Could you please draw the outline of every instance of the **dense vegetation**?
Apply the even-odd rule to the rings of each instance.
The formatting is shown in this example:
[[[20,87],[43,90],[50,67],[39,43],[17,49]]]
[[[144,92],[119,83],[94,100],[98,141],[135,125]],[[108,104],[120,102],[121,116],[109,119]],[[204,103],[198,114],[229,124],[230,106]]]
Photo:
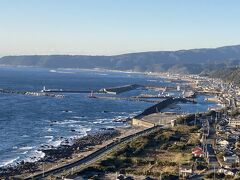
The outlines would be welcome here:
[[[214,71],[208,75],[210,75],[210,77],[223,79],[223,80],[227,82],[232,83],[232,82],[238,85],[240,85],[240,68],[236,68],[238,67],[234,68],[223,68],[219,70]]]
[[[114,173],[116,172],[132,174],[139,176],[140,175],[146,175],[154,177],[159,177],[161,174],[164,179],[178,179],[178,172],[179,164],[189,163],[193,162],[191,153],[191,149],[195,146],[199,144],[199,134],[195,126],[179,125],[171,129],[167,130],[162,129],[157,132],[151,134],[147,136],[140,137],[137,139],[125,145],[117,151],[112,153],[108,157],[101,161],[99,163],[80,173],[82,175],[89,175],[90,172],[95,172],[95,174],[102,173]]]
[[[146,72],[161,72],[188,73],[195,74],[208,72],[218,68],[227,67],[231,67],[239,65],[240,59],[240,45],[238,46],[231,46],[212,49],[194,49],[190,50],[170,51],[143,52],[139,53],[134,53],[112,56],[88,56],[80,55],[72,56],[68,55],[34,56],[7,56],[0,59],[0,64],[5,65],[15,65],[29,66],[51,68],[86,68],[88,69],[97,68],[115,70],[124,70]]]

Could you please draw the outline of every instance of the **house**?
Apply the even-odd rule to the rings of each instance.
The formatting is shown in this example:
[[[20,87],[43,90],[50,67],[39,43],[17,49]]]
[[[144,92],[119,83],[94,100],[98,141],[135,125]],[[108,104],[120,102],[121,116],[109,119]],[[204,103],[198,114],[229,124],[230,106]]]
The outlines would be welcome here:
[[[227,156],[229,155],[223,156],[224,163],[225,162],[234,164],[235,163],[239,163],[239,157],[235,154],[233,155]]]
[[[218,173],[225,173],[223,174],[233,176],[236,174],[234,172],[228,169],[220,168],[218,171]]]
[[[181,177],[187,177],[193,174],[193,169],[191,165],[181,165],[179,169],[179,173]]]
[[[236,128],[240,128],[240,120],[238,119],[230,119],[229,121],[229,125]]]
[[[221,167],[228,169],[231,169],[232,167],[232,163],[224,162],[222,164],[221,162]]]
[[[225,147],[229,145],[229,142],[226,140],[220,140],[216,143],[219,144],[221,146]]]
[[[225,153],[223,157],[223,162],[221,164],[222,167],[227,168],[231,168],[235,166],[235,165],[239,163],[239,158],[236,154],[230,153]]]
[[[199,147],[196,147],[192,149],[192,153],[194,157],[204,157],[204,154],[203,149]]]

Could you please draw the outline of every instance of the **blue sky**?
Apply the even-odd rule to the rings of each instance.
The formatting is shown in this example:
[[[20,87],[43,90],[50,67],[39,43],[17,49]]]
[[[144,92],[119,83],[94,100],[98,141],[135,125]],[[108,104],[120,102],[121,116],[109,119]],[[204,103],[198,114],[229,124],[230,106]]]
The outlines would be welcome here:
[[[240,0],[0,0],[0,55],[41,54],[88,54],[99,55],[120,54],[130,52],[185,49],[205,47],[216,47],[220,46],[240,44]]]

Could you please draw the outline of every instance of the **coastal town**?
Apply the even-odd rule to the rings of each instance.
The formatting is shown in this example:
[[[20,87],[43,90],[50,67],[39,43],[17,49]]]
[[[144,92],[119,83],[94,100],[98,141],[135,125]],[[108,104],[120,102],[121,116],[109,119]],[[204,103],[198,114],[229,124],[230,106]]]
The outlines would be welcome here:
[[[172,158],[173,164],[177,163],[177,167],[174,171],[166,172],[159,166],[157,170],[150,166],[151,167],[139,176],[134,175],[134,170],[130,171],[132,173],[121,173],[121,168],[114,170],[116,171],[111,177],[111,173],[106,173],[103,178],[116,179],[181,179],[218,179],[229,178],[227,179],[237,178],[239,174],[239,149],[240,145],[238,140],[240,131],[238,128],[240,127],[240,122],[238,117],[239,97],[240,88],[232,84],[225,83],[218,79],[212,79],[195,75],[191,76],[184,76],[181,80],[186,80],[191,87],[191,91],[197,94],[204,93],[213,95],[205,100],[208,101],[215,101],[219,106],[209,108],[209,112],[200,112],[193,114],[187,114],[170,113],[166,112],[162,113],[157,110],[146,115],[144,113],[130,120],[133,126],[141,126],[146,128],[150,128],[162,125],[171,131],[175,128],[177,129],[186,128],[197,128],[191,133],[196,133],[195,138],[195,142],[187,147],[180,150],[181,153],[191,154],[188,160],[179,158],[181,159],[176,163]],[[179,75],[171,75],[167,74],[168,79],[179,80]],[[179,152],[175,148],[169,151],[176,156]],[[79,175],[89,175],[87,170]],[[153,161],[152,160],[148,163],[156,163],[155,157]],[[93,178],[97,179],[98,175],[93,174]],[[183,137],[173,137],[182,139]],[[98,173],[100,178],[102,173]],[[75,175],[69,177],[79,177]],[[172,165],[164,165],[168,167]]]
[[[217,179],[228,178],[230,179],[239,177],[240,165],[239,167],[240,143],[239,139],[240,131],[239,109],[240,105],[240,88],[231,83],[226,83],[218,79],[214,79],[195,75],[185,75],[180,78],[178,74],[171,74],[167,73],[157,74],[148,73],[149,76],[164,78],[171,82],[175,82],[178,86],[160,87],[156,87],[136,85],[129,85],[104,89],[95,94],[92,91],[89,98],[138,101],[142,100],[151,102],[155,104],[134,117],[119,121],[130,124],[124,128],[114,129],[105,129],[101,134],[89,135],[80,139],[70,146],[67,141],[64,146],[54,149],[48,149],[44,150],[46,155],[44,161],[37,163],[26,163],[22,162],[16,169],[12,168],[2,170],[5,177],[16,179],[112,179]],[[205,95],[204,102],[214,102],[214,107],[209,106],[206,112],[196,111],[192,113],[176,108],[179,103],[188,104],[190,108],[198,105],[197,96]],[[116,98],[117,94],[134,90],[135,89],[142,89],[144,93],[129,98],[121,97]],[[155,94],[146,94],[150,90],[156,92]],[[50,89],[47,93],[52,93]],[[54,89],[54,94],[58,91]],[[126,152],[133,152],[129,154]]]
[[[240,0],[197,1],[189,0],[161,0],[155,1],[123,0],[119,1],[107,0],[61,0],[30,0],[26,1],[14,0],[0,0],[0,163],[0,180],[240,180],[240,32]]]

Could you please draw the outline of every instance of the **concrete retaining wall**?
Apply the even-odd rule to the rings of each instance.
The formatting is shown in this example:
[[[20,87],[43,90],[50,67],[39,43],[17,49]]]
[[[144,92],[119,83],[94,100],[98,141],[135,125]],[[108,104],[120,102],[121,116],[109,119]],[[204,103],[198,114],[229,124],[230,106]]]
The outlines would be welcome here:
[[[140,114],[134,117],[134,118],[138,119],[144,116],[150,115],[151,114],[160,112],[162,109],[166,108],[170,105],[174,103],[181,102],[188,102],[190,101],[184,98],[169,98],[165,100],[164,100],[161,102],[150,107],[146,109]]]
[[[140,126],[150,128],[155,126],[155,124],[153,123],[149,123],[151,122],[144,121],[140,119],[133,118],[132,121],[132,125],[135,126]]]

